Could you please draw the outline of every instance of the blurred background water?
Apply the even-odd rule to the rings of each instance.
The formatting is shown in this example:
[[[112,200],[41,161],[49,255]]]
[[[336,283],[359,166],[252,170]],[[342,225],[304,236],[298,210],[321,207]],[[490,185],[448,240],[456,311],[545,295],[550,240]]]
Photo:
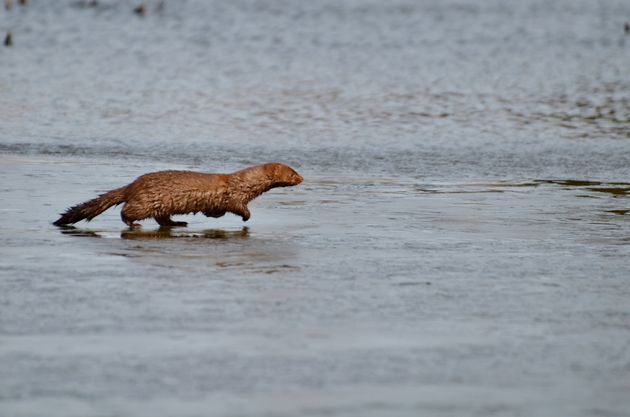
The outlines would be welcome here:
[[[0,11],[0,35],[11,31],[14,46],[0,48],[0,181],[3,221],[0,228],[0,415],[14,416],[389,415],[630,416],[630,266],[630,36],[623,27],[630,19],[630,3],[621,0],[431,1],[146,1],[143,17],[132,11],[139,3],[120,0],[31,2]],[[59,211],[151,171],[173,168],[225,173],[268,160],[293,165],[306,179],[298,188],[271,191],[252,203],[252,217],[245,227],[235,216],[218,219],[188,216],[188,229],[161,230],[149,219],[141,231],[126,231],[116,208],[78,228],[60,230],[50,225]]]

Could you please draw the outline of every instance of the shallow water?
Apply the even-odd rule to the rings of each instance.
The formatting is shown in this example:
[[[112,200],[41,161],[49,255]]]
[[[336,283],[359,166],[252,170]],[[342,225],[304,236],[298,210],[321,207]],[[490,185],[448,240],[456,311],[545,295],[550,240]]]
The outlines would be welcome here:
[[[3,221],[0,226],[0,416],[306,415],[623,416],[630,410],[630,273],[630,52],[623,26],[630,9],[625,1],[490,2],[237,2],[167,1],[161,12],[152,1],[145,17],[134,16],[131,2],[102,0],[95,9],[82,2],[38,2],[0,14],[0,32],[10,27],[15,46],[0,49],[0,181]],[[160,229],[149,219],[141,230],[127,231],[116,208],[71,229],[51,226],[58,212],[152,170],[173,169],[226,172],[272,159],[293,165],[306,179],[299,187],[272,190],[251,203],[252,218],[187,216],[188,228]]]

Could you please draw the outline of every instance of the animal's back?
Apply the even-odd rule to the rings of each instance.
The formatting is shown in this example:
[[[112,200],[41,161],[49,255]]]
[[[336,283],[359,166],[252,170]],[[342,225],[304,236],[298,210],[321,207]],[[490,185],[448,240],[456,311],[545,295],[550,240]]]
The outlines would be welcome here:
[[[187,171],[161,171],[143,175],[139,177],[128,187],[127,213],[141,215],[149,217],[164,214],[182,214],[206,210],[210,201],[219,204],[225,199],[221,196],[227,194],[228,182],[223,174],[210,174]]]

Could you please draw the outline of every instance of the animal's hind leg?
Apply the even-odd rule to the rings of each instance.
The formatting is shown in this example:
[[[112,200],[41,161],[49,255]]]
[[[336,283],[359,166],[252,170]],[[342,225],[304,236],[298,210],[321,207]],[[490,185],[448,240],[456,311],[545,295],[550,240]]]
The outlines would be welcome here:
[[[135,223],[135,220],[139,220],[140,219],[134,217],[129,214],[129,210],[125,210],[127,209],[127,204],[125,204],[122,209],[121,212],[121,217],[123,222],[128,225],[129,228],[134,229],[140,228],[142,226],[138,223]]]
[[[162,216],[158,217],[155,217],[155,219],[160,226],[165,227],[175,227],[179,226],[183,227],[187,226],[187,222],[180,221],[176,222],[171,220],[170,216]]]

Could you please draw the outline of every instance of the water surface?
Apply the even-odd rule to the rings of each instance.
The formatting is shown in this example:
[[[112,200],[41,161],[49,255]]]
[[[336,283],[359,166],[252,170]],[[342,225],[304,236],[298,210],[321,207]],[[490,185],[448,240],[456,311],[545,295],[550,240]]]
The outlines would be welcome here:
[[[630,287],[628,281],[630,246],[630,54],[623,24],[630,14],[627,2],[543,1],[309,2],[166,2],[163,11],[152,1],[144,18],[134,15],[132,2],[101,0],[96,8],[85,2],[37,2],[0,13],[0,32],[11,29],[15,46],[0,49],[0,186],[2,197],[0,235],[0,414],[15,416],[204,416],[385,415],[630,416]],[[228,172],[269,160],[293,165],[306,179],[299,187],[272,190],[251,203],[252,218],[187,216],[188,228],[161,229],[149,219],[140,230],[129,231],[119,219],[119,207],[71,229],[51,226],[58,212],[153,170],[170,169]]]

